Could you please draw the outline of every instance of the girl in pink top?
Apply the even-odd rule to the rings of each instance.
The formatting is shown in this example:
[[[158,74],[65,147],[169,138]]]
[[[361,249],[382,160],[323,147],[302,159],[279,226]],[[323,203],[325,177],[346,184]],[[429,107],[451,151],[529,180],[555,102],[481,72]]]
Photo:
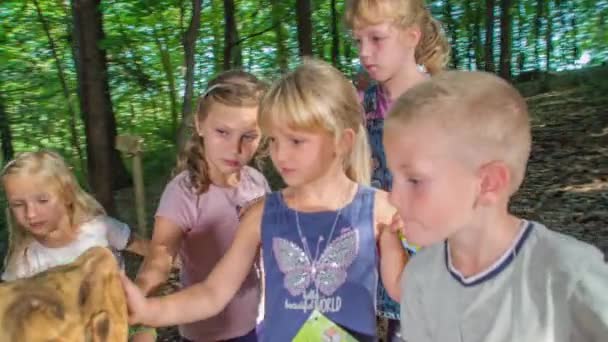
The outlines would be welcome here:
[[[263,175],[248,165],[258,148],[261,136],[257,120],[258,103],[267,86],[251,74],[241,71],[227,71],[209,82],[206,92],[200,97],[194,116],[194,132],[179,157],[175,176],[165,188],[156,214],[154,231],[150,251],[136,279],[138,286],[145,292],[149,293],[166,281],[175,257],[178,252],[182,262],[180,280],[184,287],[203,281],[221,258],[231,244],[236,232],[240,210],[248,203],[265,194],[270,189]],[[235,297],[219,315],[206,320],[179,326],[183,341],[256,341],[255,329],[260,299],[260,283],[255,269],[251,269],[250,273]],[[137,341],[143,341],[140,333]]]

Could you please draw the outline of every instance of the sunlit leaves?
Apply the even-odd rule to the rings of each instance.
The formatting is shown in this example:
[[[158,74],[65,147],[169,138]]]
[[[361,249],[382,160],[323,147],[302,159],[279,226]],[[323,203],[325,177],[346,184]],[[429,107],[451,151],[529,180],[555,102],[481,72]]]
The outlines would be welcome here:
[[[103,0],[102,5],[105,37],[100,46],[107,50],[110,88],[119,133],[135,133],[145,137],[147,149],[164,148],[173,144],[171,129],[171,108],[166,70],[163,66],[158,41],[168,54],[180,109],[184,86],[184,56],[182,37],[192,15],[191,0]],[[17,150],[45,147],[58,148],[69,156],[73,154],[69,141],[67,104],[58,80],[56,68],[48,46],[48,42],[31,1],[3,0],[0,4],[0,87],[13,132],[13,139]],[[513,69],[516,73],[546,66],[546,33],[548,20],[552,20],[552,68],[557,70],[581,66],[583,62],[598,64],[608,60],[608,0],[547,0],[550,17],[544,11],[539,19],[538,37],[535,31],[538,0],[517,0],[513,9]],[[243,68],[253,71],[269,80],[279,75],[281,57],[290,68],[298,63],[294,0],[236,0],[236,17],[243,57]],[[459,68],[476,68],[481,60],[479,47],[484,45],[485,1],[465,0],[449,0],[451,17],[447,19],[444,0],[427,0],[432,13],[449,24],[454,33],[448,31],[460,60]],[[194,87],[195,97],[202,92],[208,79],[221,70],[223,50],[223,5],[221,0],[203,0],[201,23],[196,48]],[[68,89],[77,109],[77,89],[71,38],[71,12],[69,0],[38,0],[48,23],[67,77]],[[313,31],[314,51],[331,61],[331,28],[330,0],[313,0]],[[356,67],[356,50],[349,33],[339,21],[340,66],[347,75]],[[500,26],[495,24],[495,56],[499,55]],[[477,27],[481,30],[481,42],[472,42]],[[345,1],[337,1],[337,8],[341,18]],[[497,23],[501,17],[497,0],[495,10]],[[80,120],[77,129],[85,137]]]

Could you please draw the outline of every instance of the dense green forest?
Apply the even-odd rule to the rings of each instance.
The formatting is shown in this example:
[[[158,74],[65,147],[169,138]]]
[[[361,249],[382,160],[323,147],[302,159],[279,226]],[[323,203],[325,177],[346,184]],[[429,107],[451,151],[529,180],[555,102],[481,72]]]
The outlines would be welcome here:
[[[356,47],[342,21],[344,1],[298,0],[222,0],[105,0],[5,0],[0,3],[0,127],[3,159],[8,161],[16,152],[44,147],[58,150],[73,164],[76,171],[111,213],[115,210],[111,191],[129,183],[127,164],[113,147],[116,134],[137,134],[145,139],[146,179],[166,171],[174,157],[177,136],[184,131],[182,119],[190,113],[194,99],[201,92],[210,76],[224,69],[239,67],[252,71],[269,80],[299,61],[302,55],[312,55],[330,61],[350,77],[358,67]],[[607,0],[436,0],[428,2],[432,13],[441,21],[452,46],[451,68],[488,70],[514,80],[531,75],[604,64],[608,59]]]

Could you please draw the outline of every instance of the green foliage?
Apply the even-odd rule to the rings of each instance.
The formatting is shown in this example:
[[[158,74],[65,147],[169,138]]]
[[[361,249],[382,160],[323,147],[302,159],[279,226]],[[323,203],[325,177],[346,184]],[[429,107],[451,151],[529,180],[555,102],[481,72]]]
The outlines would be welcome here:
[[[105,38],[99,45],[107,51],[110,88],[119,133],[137,134],[144,137],[147,151],[175,151],[174,114],[180,120],[185,75],[183,37],[192,15],[191,0],[109,0],[102,2]],[[70,139],[68,102],[62,92],[55,63],[49,48],[49,43],[32,1],[4,0],[0,4],[0,91],[9,119],[14,147],[18,151],[45,147],[58,150],[70,160],[79,174],[84,174],[75,149]],[[552,21],[552,70],[580,67],[576,62],[582,55],[589,56],[589,65],[598,65],[608,59],[606,22],[608,18],[608,0],[549,0],[541,17],[537,18],[537,0],[520,0],[512,9],[513,21],[513,70],[517,73],[545,67],[547,22]],[[280,73],[279,61],[283,58],[289,67],[298,64],[295,13],[295,1],[260,0],[238,0],[236,17],[244,67],[271,81]],[[430,10],[449,28],[448,34],[458,57],[458,68],[478,68],[480,49],[485,43],[485,2],[469,0],[429,1]],[[221,0],[203,1],[200,27],[196,46],[194,88],[195,97],[202,92],[208,79],[222,70],[224,14]],[[39,0],[41,11],[50,28],[65,75],[73,108],[78,109],[78,92],[71,35],[72,19],[69,1]],[[332,38],[330,0],[314,0],[312,4],[313,42],[317,55],[330,62]],[[337,1],[340,50],[339,67],[349,76],[356,68],[356,48],[341,21],[345,1]],[[75,120],[81,150],[86,151],[83,123],[77,111]],[[495,56],[499,55],[500,18],[499,1],[496,1]],[[146,171],[153,173],[167,162],[163,161]],[[480,30],[481,41],[474,43],[476,27]],[[536,37],[535,22],[541,23]],[[449,4],[450,17],[445,16]],[[538,61],[534,51],[539,51]]]

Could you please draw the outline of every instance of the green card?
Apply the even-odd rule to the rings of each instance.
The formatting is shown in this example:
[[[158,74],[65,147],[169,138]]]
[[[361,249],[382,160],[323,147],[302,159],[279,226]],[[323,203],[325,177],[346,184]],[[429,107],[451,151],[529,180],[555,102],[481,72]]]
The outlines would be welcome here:
[[[293,342],[357,342],[352,336],[317,310],[314,310],[299,331],[293,340]]]

